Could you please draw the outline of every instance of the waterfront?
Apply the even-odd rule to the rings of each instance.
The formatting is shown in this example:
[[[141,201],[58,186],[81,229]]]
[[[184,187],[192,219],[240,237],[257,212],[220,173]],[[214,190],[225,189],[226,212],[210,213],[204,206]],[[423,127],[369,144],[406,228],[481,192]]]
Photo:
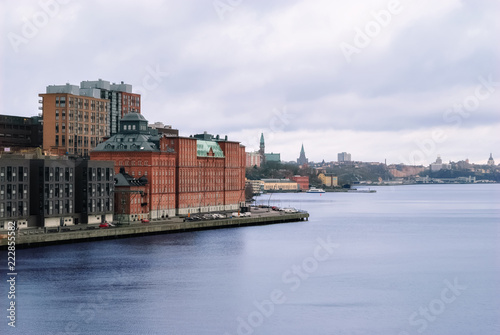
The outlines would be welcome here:
[[[276,194],[260,196],[257,203],[294,207],[308,211],[312,215],[307,221],[276,225],[202,231],[17,250],[17,328],[10,330],[5,319],[0,325],[1,334],[304,334],[499,334],[500,256],[500,184],[487,185],[426,185],[383,187],[371,187],[376,193]],[[3,257],[2,272],[6,274],[7,257]],[[2,280],[2,296],[9,290]],[[2,298],[2,310],[7,308],[6,299]]]

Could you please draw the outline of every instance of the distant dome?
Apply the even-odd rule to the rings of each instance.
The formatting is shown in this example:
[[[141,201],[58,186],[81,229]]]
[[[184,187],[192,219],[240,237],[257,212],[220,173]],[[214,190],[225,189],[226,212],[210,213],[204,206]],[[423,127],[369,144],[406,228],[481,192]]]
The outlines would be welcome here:
[[[138,113],[132,112],[125,114],[121,121],[147,121],[144,117],[144,116]]]

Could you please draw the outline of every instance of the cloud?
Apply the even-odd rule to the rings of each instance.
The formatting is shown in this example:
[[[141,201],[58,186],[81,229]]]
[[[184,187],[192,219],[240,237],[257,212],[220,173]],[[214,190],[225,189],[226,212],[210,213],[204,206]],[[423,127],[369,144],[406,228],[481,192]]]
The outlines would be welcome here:
[[[447,110],[475,93],[479,77],[500,79],[497,63],[500,52],[496,37],[500,29],[498,21],[499,8],[488,1],[401,1],[401,10],[362,48],[347,62],[339,46],[343,43],[354,44],[357,29],[363,30],[388,8],[390,1],[334,2],[325,0],[307,1],[231,2],[231,8],[222,19],[211,1],[150,1],[147,6],[136,1],[62,1],[56,14],[16,52],[6,37],[0,44],[0,114],[33,115],[38,113],[38,94],[43,93],[47,85],[73,83],[100,78],[114,82],[124,81],[140,88],[151,67],[169,73],[157,86],[143,95],[142,113],[152,122],[161,121],[180,129],[183,136],[204,131],[229,135],[234,140],[240,140],[251,148],[262,131],[272,134],[276,149],[288,160],[296,159],[302,142],[312,160],[334,160],[338,151],[350,151],[353,156],[368,160],[387,159],[395,162],[413,150],[414,143],[435,129],[455,126],[445,117]],[[466,117],[460,116],[459,132],[467,136],[451,135],[439,153],[445,158],[448,153],[457,159],[483,160],[497,143],[492,133],[500,124],[498,115],[499,95],[497,88]],[[2,2],[0,32],[5,38],[10,31],[21,34],[24,23],[43,10],[38,0],[18,2]],[[289,114],[289,121],[276,127],[276,112],[285,109]]]

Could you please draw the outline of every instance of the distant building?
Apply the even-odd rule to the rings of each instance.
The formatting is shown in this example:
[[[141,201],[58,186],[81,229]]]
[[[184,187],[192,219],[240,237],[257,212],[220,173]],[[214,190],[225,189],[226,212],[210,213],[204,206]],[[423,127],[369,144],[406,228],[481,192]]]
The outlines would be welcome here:
[[[297,160],[297,164],[302,166],[303,165],[307,165],[308,163],[308,159],[306,158],[303,143],[302,145],[299,157]]]
[[[292,177],[291,180],[296,182],[299,186],[299,189],[302,190],[308,190],[309,188],[309,176],[304,176],[296,175]]]
[[[490,156],[488,160],[487,165],[492,166],[496,165],[495,164],[494,160],[492,156],[492,153],[490,153]]]
[[[334,174],[326,173],[320,173],[319,175],[318,173],[318,178],[321,180],[322,184],[326,186],[327,187],[334,187],[338,186],[338,177],[333,175]]]
[[[281,162],[280,155],[280,153],[266,153],[265,156],[265,161],[268,162]]]
[[[261,134],[259,148],[258,154],[259,153],[261,157],[261,163],[264,164],[265,162],[265,147],[264,136],[262,132]]]
[[[387,167],[388,172],[394,177],[397,178],[406,178],[411,176],[415,176],[424,171],[426,167],[422,166],[413,166],[400,164],[396,165],[392,164]]]
[[[246,152],[246,167],[253,167],[255,166],[260,167],[261,165],[261,156],[259,152]]]
[[[346,152],[341,152],[343,153],[338,153],[338,162],[340,163],[351,162],[351,154]]]
[[[270,192],[289,191],[297,191],[300,189],[298,183],[293,181],[289,179],[261,179],[264,183],[264,191]]]
[[[451,164],[442,163],[442,159],[441,159],[440,155],[438,155],[436,160],[433,164],[432,162],[429,167],[430,167],[431,172],[435,172],[439,171],[443,169],[451,169]]]
[[[0,152],[6,151],[9,152],[14,152],[29,148],[43,147],[43,131],[42,118],[38,116],[28,117],[23,117],[7,115],[0,115]]]
[[[177,129],[173,129],[171,125],[165,125],[161,122],[156,122],[153,124],[149,124],[149,128],[158,132],[158,135],[164,135],[168,137],[175,137],[179,136],[179,130]]]
[[[278,153],[265,153],[265,146],[264,137],[263,133],[261,133],[259,150],[258,152],[261,157],[261,164],[263,164],[267,162],[281,162],[280,154]]]
[[[264,182],[261,180],[246,180],[246,184],[250,184],[251,185],[253,194],[261,194],[264,190]]]

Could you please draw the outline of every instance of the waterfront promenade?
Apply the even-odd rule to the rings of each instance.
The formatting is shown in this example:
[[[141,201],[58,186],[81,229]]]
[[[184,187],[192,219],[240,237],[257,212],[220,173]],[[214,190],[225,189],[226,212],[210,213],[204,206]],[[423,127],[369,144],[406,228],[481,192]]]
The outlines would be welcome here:
[[[72,226],[73,230],[47,233],[42,229],[32,229],[18,230],[16,233],[16,244],[17,248],[23,248],[54,244],[81,242],[86,241],[119,238],[168,233],[184,232],[189,231],[260,225],[274,224],[308,220],[309,214],[305,212],[291,213],[286,213],[265,208],[252,208],[252,216],[248,217],[238,217],[184,222],[184,218],[176,217],[161,221],[156,221],[148,223],[136,223],[106,228],[96,228],[95,226],[81,225],[81,230],[77,230]],[[7,238],[7,231],[0,231],[0,249],[6,249],[8,243]]]

